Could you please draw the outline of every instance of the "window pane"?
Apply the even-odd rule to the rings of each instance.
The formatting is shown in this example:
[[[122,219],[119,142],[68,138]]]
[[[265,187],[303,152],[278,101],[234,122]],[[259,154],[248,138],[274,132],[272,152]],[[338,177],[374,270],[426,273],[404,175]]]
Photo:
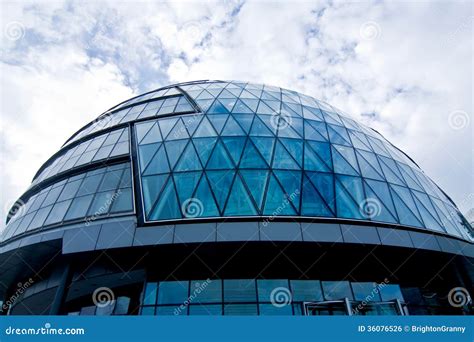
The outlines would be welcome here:
[[[364,301],[380,301],[380,299],[379,290],[376,288],[377,284],[373,282],[356,282],[352,283],[352,289],[354,293],[355,300]]]
[[[243,315],[247,316],[252,315],[257,315],[257,305],[255,304],[225,304],[224,307],[224,315]]]
[[[142,307],[141,311],[141,315],[154,315],[155,313],[155,307]]]
[[[380,294],[383,302],[384,301],[389,301],[397,299],[404,301],[404,298],[399,285],[393,284],[389,284],[384,286],[380,286]]]
[[[323,281],[322,284],[325,300],[340,300],[346,298],[353,299],[353,298],[349,282],[347,281]]]
[[[257,280],[258,292],[258,298],[260,302],[272,302],[275,300],[279,302],[278,294],[289,295],[289,287],[288,280],[284,280],[280,279],[276,280],[261,280]]]
[[[91,201],[93,197],[93,195],[89,195],[83,197],[75,198],[72,203],[65,218],[66,219],[68,220],[83,217],[85,217]]]
[[[143,304],[152,304],[152,305],[156,303],[157,287],[157,283],[153,283],[147,283],[143,299]]]
[[[71,199],[67,201],[59,202],[54,205],[47,219],[44,224],[46,225],[56,223],[62,221],[63,218],[68,208],[71,203]]]
[[[199,280],[197,281],[191,281],[190,295],[190,299],[194,303],[201,303],[222,302],[222,289],[221,280]]]
[[[184,307],[184,310],[179,307],[175,306],[171,305],[173,306],[160,306],[156,308],[156,315],[187,315],[187,307]]]
[[[256,293],[255,280],[251,279],[235,279],[231,280],[224,280],[224,302],[252,302],[256,301]]]
[[[291,286],[293,301],[303,301],[301,302],[307,301],[311,302],[312,301],[322,301],[323,299],[322,291],[320,282],[316,280],[291,280]]]
[[[214,304],[212,305],[191,305],[189,308],[189,315],[222,315],[222,305],[220,304]]]
[[[158,298],[158,304],[182,304],[188,300],[188,291],[189,281],[165,281],[159,283]]]
[[[284,315],[288,316],[293,314],[291,304],[289,304],[279,307],[281,306],[276,306],[272,304],[259,304],[260,315]]]

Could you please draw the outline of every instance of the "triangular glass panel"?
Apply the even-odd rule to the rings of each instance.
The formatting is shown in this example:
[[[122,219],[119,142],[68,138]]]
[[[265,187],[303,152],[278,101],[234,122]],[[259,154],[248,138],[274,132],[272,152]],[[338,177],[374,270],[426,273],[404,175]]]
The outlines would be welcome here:
[[[254,113],[254,111],[253,111],[247,106],[239,98],[236,103],[232,110],[232,113]]]
[[[168,135],[166,139],[167,140],[174,140],[185,139],[189,138],[189,136],[186,128],[181,119],[180,118],[176,124]]]
[[[232,111],[233,108],[237,100],[236,98],[228,98],[226,99],[220,99],[221,104],[225,107],[228,112]]]
[[[278,126],[278,121],[276,121],[274,120],[276,119],[278,120],[279,116],[280,115],[272,115],[258,114],[257,116],[266,126],[272,133],[276,135],[277,130]]]
[[[213,149],[217,139],[216,137],[212,137],[210,138],[193,138],[192,140],[199,155],[202,165],[205,166]]]
[[[207,111],[207,114],[228,114],[229,112],[225,106],[218,100],[215,100],[213,104],[211,105]]]
[[[251,137],[251,139],[254,144],[257,148],[260,153],[264,158],[266,162],[270,165],[273,151],[274,143],[275,145],[275,140],[274,138],[266,137]]]
[[[351,146],[352,145],[350,141],[350,139],[347,132],[345,128],[338,126],[334,126],[328,123],[327,127],[329,135],[330,141],[334,144],[338,144],[347,146]]]
[[[158,150],[161,145],[161,143],[154,143],[156,144],[151,144],[140,146],[139,147],[139,152],[140,168],[142,172],[146,167],[154,155]]]
[[[201,114],[195,114],[191,115],[186,115],[182,116],[182,119],[187,130],[189,135],[192,136],[200,122],[204,116]]]
[[[248,114],[234,114],[232,115],[235,119],[240,125],[242,127],[246,134],[248,134],[254,118],[254,115]]]
[[[304,216],[327,217],[333,217],[333,214],[329,208],[316,189],[305,175],[303,179],[302,192],[303,190],[302,196],[301,215]]]
[[[304,125],[304,135],[306,140],[325,141],[328,139],[324,136],[310,124],[308,120],[305,120]],[[323,125],[324,131],[326,130],[324,123]]]
[[[200,108],[202,112],[206,112],[210,106],[211,106],[214,101],[214,99],[207,99],[203,100],[196,100],[196,102]]]
[[[457,230],[456,225],[455,225],[451,216],[444,205],[441,200],[432,197],[431,199],[439,215],[442,224],[449,234],[460,237],[463,237],[461,233]]]
[[[318,121],[324,121],[321,111],[319,109],[312,107],[303,106],[303,115],[305,119],[308,119]]]
[[[168,174],[164,174],[162,175],[157,175],[145,177],[142,177],[143,187],[143,193],[144,205],[147,218],[156,200],[161,193],[163,186],[168,178]]]
[[[289,105],[289,104],[283,102],[281,108],[281,114],[285,116],[295,117],[299,117],[302,115],[300,115],[292,109]]]
[[[300,168],[296,162],[281,143],[277,139],[275,151],[275,156],[273,160],[273,165],[271,166],[275,169],[296,169],[294,170],[300,169]]]
[[[312,149],[318,156],[327,166],[331,171],[333,167],[331,156],[330,148],[330,144],[328,143],[311,141],[307,141],[308,144]]]
[[[410,188],[415,189],[420,191],[424,191],[423,190],[416,177],[412,170],[407,166],[401,163],[397,163],[406,183]]]
[[[211,93],[206,90],[202,91],[204,92],[201,92],[197,98],[197,100],[201,100],[214,99],[215,96],[211,94]]]
[[[394,201],[395,207],[401,224],[405,224],[419,227],[423,227],[423,223],[422,223],[418,213],[414,202],[408,189],[408,188],[403,187],[395,185],[390,185],[391,194]]]
[[[187,202],[188,206],[186,207],[185,203],[182,204],[183,217],[193,218],[196,217],[215,217],[220,215],[206,177],[203,175],[198,186],[194,195],[194,199]],[[197,211],[190,206],[196,204],[197,202]]]
[[[239,97],[242,99],[258,99],[258,97],[257,97],[251,93],[247,90],[244,89],[240,95]]]
[[[424,193],[419,192],[414,190],[412,192],[415,202],[425,224],[425,227],[429,229],[441,232],[446,233],[441,224],[440,225],[440,220],[428,196]]]
[[[221,134],[223,136],[246,136],[246,134],[232,116],[230,116]]]
[[[398,221],[396,216],[396,212],[393,204],[389,190],[386,182],[382,182],[366,179],[364,181],[365,192],[368,200],[366,209],[362,208],[362,211],[366,210],[365,215],[372,220],[376,221],[397,223]],[[372,202],[373,208],[369,207],[370,199]],[[368,211],[373,209],[375,211]]]
[[[237,165],[238,165],[246,141],[246,137],[222,137],[222,140],[224,144],[232,158],[236,166]]]
[[[273,137],[274,135],[257,115],[256,115],[251,128],[250,135],[257,136],[271,136]]]
[[[275,101],[265,100],[264,103],[273,110],[273,114],[277,113],[278,114],[280,113],[281,105],[282,103],[279,101]]]
[[[367,219],[362,214],[361,206],[364,202],[364,198],[361,178],[357,177],[336,175],[336,193],[337,215],[339,217],[361,219]]]
[[[292,138],[300,138],[300,137],[296,131],[291,126],[293,117],[288,117],[288,116],[281,115],[275,118],[277,119],[276,124],[278,128],[278,135],[279,137]]]
[[[196,130],[194,134],[194,137],[210,137],[215,136],[217,135],[211,124],[207,118],[208,117],[204,117],[199,126]]]
[[[266,100],[275,100],[279,101],[280,99],[281,98],[277,97],[274,96],[270,93],[266,91],[263,91],[261,97],[261,99]]]
[[[164,173],[169,172],[170,170],[165,152],[163,146],[160,146],[159,150],[156,153],[146,167],[143,173],[143,175],[150,175]]]
[[[348,130],[350,137],[355,148],[356,148],[368,151],[372,151],[368,142],[367,139],[363,133],[356,131]]]
[[[239,176],[236,176],[229,198],[227,202],[224,214],[226,216],[246,216],[257,215],[258,213],[252,201]]]
[[[399,171],[395,162],[391,159],[381,156],[377,156],[377,159],[380,161],[380,165],[387,181],[398,185],[405,185],[405,184]]]
[[[299,116],[303,116],[302,107],[300,104],[287,103],[286,105],[295,113]]]
[[[229,86],[225,89],[227,90],[234,95],[234,96],[239,97],[240,93],[242,92],[242,88],[235,87],[231,87]]]
[[[169,159],[170,164],[172,170],[174,167],[176,162],[181,155],[189,140],[190,139],[185,139],[187,140],[178,140],[169,142],[165,142],[166,151]]]
[[[251,193],[254,200],[257,204],[259,211],[259,213],[262,208],[263,200],[265,193],[265,189],[269,173],[269,170],[239,170],[244,182]]]
[[[166,138],[168,134],[174,126],[179,118],[172,118],[168,119],[158,120],[163,138]]]
[[[390,155],[384,146],[384,145],[379,139],[369,136],[367,136],[368,139],[371,146],[375,152],[376,153],[382,155],[386,157],[391,157]]]
[[[236,99],[237,97],[236,95],[232,94],[229,90],[225,89],[220,93],[221,94],[217,97],[220,99]]]
[[[285,147],[290,154],[293,157],[300,167],[302,166],[303,150],[303,140],[299,139],[279,138],[279,140]]]
[[[250,139],[248,139],[247,142],[239,167],[242,168],[268,168],[268,166],[265,162],[263,158],[261,156]]]
[[[264,215],[279,216],[292,215],[296,215],[293,205],[284,205],[288,201],[287,196],[281,187],[273,174],[271,174],[269,183],[267,189],[266,194],[266,198],[263,213]]]
[[[181,203],[190,198],[191,198],[198,183],[201,177],[202,172],[177,172],[173,174],[175,183],[178,196]]]
[[[332,174],[315,172],[305,172],[306,177],[310,180],[313,186],[319,194],[322,199],[324,200],[327,207],[332,213],[331,217],[334,216],[335,210],[335,201],[336,203],[334,192],[334,178]]]
[[[179,207],[176,194],[174,187],[172,178],[170,177],[158,201],[155,205],[147,219],[152,221],[157,220],[163,220],[168,219],[181,218],[180,208]]]
[[[200,161],[192,143],[189,143],[180,158],[174,170],[177,171],[190,171],[201,170],[202,168]]]
[[[375,154],[366,151],[360,150],[355,149],[358,161],[362,176],[378,180],[385,180],[383,176],[382,170],[381,170],[376,157]]]
[[[282,100],[283,102],[292,103],[298,103],[298,101],[297,101],[289,94],[285,92],[282,92]]]
[[[260,89],[251,89],[248,87],[246,87],[246,91],[247,90],[256,97],[259,98],[261,97],[262,90]]]
[[[306,143],[304,155],[304,169],[310,171],[315,171],[330,172],[332,171],[328,166],[325,161],[324,162],[320,156],[316,153],[313,150],[309,145],[307,141]],[[320,148],[322,149],[323,148],[327,149],[327,153],[329,154],[329,144],[324,144],[325,146]],[[330,156],[329,159],[330,161]]]
[[[283,188],[287,196],[288,201],[290,205],[294,207],[296,212],[299,212],[300,205],[301,185],[302,175],[301,171],[289,171],[273,170],[274,174],[279,181]]]
[[[221,211],[225,210],[224,209],[225,203],[229,194],[230,188],[235,174],[235,170],[224,170],[220,171],[207,171],[206,173],[213,192],[217,201],[217,203]]]
[[[343,125],[339,118],[337,114],[328,112],[326,111],[322,111],[324,117],[326,122],[329,124],[340,125],[338,126],[343,126]]]
[[[214,88],[208,87],[206,90],[210,93],[215,97],[217,97],[220,93],[222,89],[220,88]]]
[[[252,112],[255,112],[257,108],[259,100],[257,99],[241,99],[242,103],[243,101],[247,107],[251,109]]]
[[[226,122],[226,121],[229,116],[228,114],[217,114],[213,115],[209,115],[208,118],[219,135],[221,132],[223,127]]]
[[[338,145],[332,145],[332,158],[334,165],[334,173],[353,175],[358,175],[356,158],[354,152],[352,148]]]
[[[221,141],[219,140],[216,145],[213,152],[212,153],[208,163],[206,167],[206,169],[230,169],[234,168],[233,164],[224,147]]]
[[[256,112],[259,114],[268,114],[273,115],[271,114],[277,113],[275,111],[262,101],[259,102],[258,108]]]
[[[135,126],[137,138],[138,143],[140,144],[143,139],[149,132],[152,127],[156,126],[156,122],[154,121],[151,121],[143,123],[137,124]],[[158,133],[152,140],[151,138],[152,142],[156,142],[161,141],[161,135],[157,126],[154,130]]]

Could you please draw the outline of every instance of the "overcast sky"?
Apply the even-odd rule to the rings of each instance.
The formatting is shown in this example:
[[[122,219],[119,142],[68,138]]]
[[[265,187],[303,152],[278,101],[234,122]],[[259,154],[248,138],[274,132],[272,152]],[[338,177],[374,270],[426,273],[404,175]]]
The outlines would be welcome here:
[[[37,169],[79,128],[113,105],[137,94],[175,82],[203,79],[236,79],[270,84],[296,90],[327,101],[377,130],[414,159],[427,174],[451,196],[464,213],[474,205],[473,143],[473,36],[474,14],[472,2],[338,2],[273,2],[269,1],[191,2],[129,2],[125,1],[55,2],[2,2],[1,21],[2,30],[0,62],[1,84],[1,200],[2,216],[28,186]]]

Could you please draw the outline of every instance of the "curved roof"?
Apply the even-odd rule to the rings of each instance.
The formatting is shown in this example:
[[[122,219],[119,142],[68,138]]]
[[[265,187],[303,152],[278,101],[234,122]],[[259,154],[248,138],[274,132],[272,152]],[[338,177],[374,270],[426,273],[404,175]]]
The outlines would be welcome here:
[[[3,240],[38,230],[119,215],[138,215],[142,223],[232,217],[263,217],[267,220],[290,218],[361,221],[426,230],[474,242],[472,229],[451,200],[411,159],[377,132],[352,119],[327,103],[293,91],[271,86],[232,81],[199,81],[169,86],[135,97],[112,108],[74,134],[61,149],[40,168],[30,187],[10,212]]]

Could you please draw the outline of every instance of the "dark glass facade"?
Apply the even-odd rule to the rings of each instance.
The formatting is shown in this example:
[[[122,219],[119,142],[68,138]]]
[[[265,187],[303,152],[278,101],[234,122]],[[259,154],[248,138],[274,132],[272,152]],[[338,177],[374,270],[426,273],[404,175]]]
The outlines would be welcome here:
[[[110,109],[78,131],[37,172],[31,185],[11,209],[0,241],[0,261],[4,260],[4,289],[0,289],[10,313],[201,315],[295,315],[460,313],[469,311],[468,304],[455,308],[446,301],[450,288],[472,288],[473,230],[452,201],[409,157],[377,132],[323,101],[287,89],[236,81],[199,81],[168,86],[130,99]],[[94,287],[108,287],[115,296],[108,307],[90,301]],[[14,303],[10,303],[17,284],[30,273],[40,277]],[[277,270],[268,270],[282,254],[291,262]],[[430,282],[442,268],[449,283]],[[272,300],[278,288],[278,296],[288,302],[281,306]],[[420,263],[430,263],[423,272],[414,272]],[[110,260],[95,261],[104,250]],[[195,264],[180,267],[189,257]],[[199,268],[205,258],[208,268]],[[201,253],[197,260],[194,247]]]

